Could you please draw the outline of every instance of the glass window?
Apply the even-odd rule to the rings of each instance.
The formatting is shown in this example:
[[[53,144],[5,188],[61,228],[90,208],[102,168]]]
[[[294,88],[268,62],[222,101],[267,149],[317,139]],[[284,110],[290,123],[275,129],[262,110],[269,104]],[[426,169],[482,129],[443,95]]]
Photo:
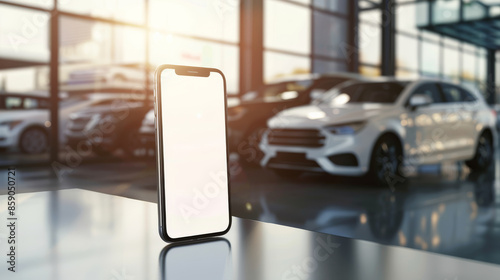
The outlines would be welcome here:
[[[418,68],[418,40],[414,38],[404,35],[398,34],[396,41],[396,67],[400,68],[415,70],[419,69]]]
[[[450,23],[459,21],[460,1],[437,0],[432,4],[433,14],[433,24]]]
[[[382,15],[379,9],[371,9],[371,10],[363,11],[359,13],[359,19],[360,23],[366,23],[370,24],[381,25],[382,23]]]
[[[403,32],[409,34],[418,34],[416,19],[417,15],[417,9],[418,4],[408,4],[404,5],[398,5],[396,8],[396,30],[399,32]]]
[[[91,0],[87,0],[85,1],[59,1],[58,6],[60,10],[80,14],[96,17],[106,18],[139,24],[144,23],[145,15],[145,0],[127,0],[113,1]]]
[[[313,68],[313,72],[316,73],[329,73],[342,72],[346,72],[347,70],[347,66],[345,62],[330,61],[328,60],[315,59],[314,61]]]
[[[461,75],[463,79],[467,80],[472,81],[476,79],[476,58],[475,54],[472,54],[468,52],[463,52],[462,55],[462,71]]]
[[[150,33],[151,39],[150,50],[150,61],[154,67],[166,63],[207,67],[213,67],[221,69],[226,76],[227,88],[228,94],[234,94],[238,93],[239,83],[239,52],[237,46],[215,43],[202,40],[198,40],[156,32]]]
[[[486,7],[485,7],[480,3],[475,2],[471,1],[472,2],[464,4],[464,19],[467,20],[472,20],[484,18],[486,16],[488,11]]]
[[[447,84],[442,84],[441,87],[443,90],[444,95],[446,99],[446,101],[451,102],[460,102],[465,101],[466,96],[465,95],[464,90],[456,86]]]
[[[426,2],[426,1],[422,1],[418,3],[413,3],[411,4],[416,5],[416,26],[424,26],[430,24],[429,20],[428,7],[429,3]]]
[[[75,62],[108,64],[112,62],[112,46],[113,42],[112,38],[113,28],[111,24],[88,20],[68,17],[61,17],[60,30],[60,61],[63,63],[71,63]]]
[[[62,17],[60,28],[60,72],[59,79],[62,90],[72,92],[77,90],[82,91],[106,91],[110,89],[128,92],[139,92],[144,90],[146,85],[145,44],[145,31],[139,28],[109,24],[91,20],[78,19],[69,17]],[[153,79],[149,80],[151,89]]]
[[[441,40],[441,36],[439,34],[425,30],[422,30],[421,34],[422,38],[427,39],[431,41],[434,41],[439,42]]]
[[[207,38],[231,42],[237,42],[239,31],[239,0],[202,1],[198,0],[187,1],[185,0],[150,0],[149,5],[150,25],[154,28],[163,30],[170,33],[176,34],[191,35],[203,38]]]
[[[440,48],[437,42],[432,42],[422,41],[421,44],[422,48],[421,63],[421,70],[425,73],[434,74],[438,74],[440,70]]]
[[[475,53],[476,51],[476,46],[473,45],[468,43],[462,43],[462,48],[463,50],[468,52]]]
[[[448,48],[445,47],[443,51],[443,66],[444,76],[454,81],[459,81],[460,73],[460,55],[458,49]]]
[[[486,83],[487,75],[487,70],[486,53],[482,48],[480,52],[479,52],[477,60],[478,64],[478,76],[477,78],[480,83]]]
[[[381,0],[359,0],[359,8],[368,9],[368,8],[372,8],[376,7],[377,4],[380,4]]]
[[[41,96],[48,96],[50,73],[49,66],[37,66],[33,67],[25,67],[5,69],[0,71],[1,82],[0,92],[21,93],[30,93]]]
[[[264,82],[270,82],[274,80],[292,75],[302,74],[306,74],[310,72],[310,59],[307,57],[298,56],[283,54],[275,52],[269,51],[264,52]]]
[[[368,64],[376,65],[380,65],[381,57],[381,33],[380,26],[361,23],[359,25],[359,46],[360,52],[359,56],[360,62]]]
[[[54,0],[8,0],[8,2],[12,2],[29,6],[33,6],[47,9],[51,9],[53,6],[53,4]],[[61,1],[59,2],[63,2],[65,1]]]
[[[25,62],[48,62],[50,57],[49,48],[49,24],[50,16],[48,13],[13,7],[2,5],[0,9],[0,56],[15,60],[19,59]]]
[[[309,8],[274,0],[266,0],[264,7],[264,47],[269,48],[305,54],[310,54],[311,26],[311,12]]]
[[[39,108],[38,101],[37,99],[31,98],[24,98],[23,107],[25,109],[34,109]]]
[[[22,98],[20,97],[7,97],[5,100],[5,108],[8,109],[12,110],[17,109],[22,109]]]
[[[342,18],[315,11],[314,14],[314,31],[317,36],[314,36],[314,53],[318,55],[340,58],[346,59],[351,53],[351,51],[346,43],[347,41],[347,21]]]
[[[442,38],[443,42],[445,46],[457,49],[460,47],[460,41],[445,36],[445,37]]]
[[[439,89],[435,83],[428,83],[418,87],[413,93],[413,95],[417,94],[421,95],[425,95],[428,96],[433,103],[440,103],[444,102],[440,93]]]
[[[313,0],[313,5],[318,8],[336,12],[344,14],[347,14],[348,10],[348,1],[328,0]]]
[[[332,89],[332,91],[327,92],[322,102],[329,103],[333,105],[341,105],[349,103],[394,103],[398,98],[400,94],[406,86],[406,83],[385,82],[383,83],[358,83],[339,89]]]
[[[462,92],[462,99],[467,102],[472,102],[477,100],[475,96],[468,91],[463,89]]]

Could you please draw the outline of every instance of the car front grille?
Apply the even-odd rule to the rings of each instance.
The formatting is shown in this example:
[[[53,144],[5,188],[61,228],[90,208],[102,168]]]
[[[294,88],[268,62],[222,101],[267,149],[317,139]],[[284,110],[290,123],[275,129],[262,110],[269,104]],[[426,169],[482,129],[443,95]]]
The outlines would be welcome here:
[[[275,157],[270,159],[268,164],[270,167],[274,167],[276,165],[285,165],[294,167],[313,168],[320,168],[316,161],[312,160],[306,158],[306,154],[302,153],[277,152],[276,156]]]
[[[320,130],[312,129],[271,129],[268,134],[268,143],[272,145],[291,146],[310,147],[315,148],[323,146],[325,141],[325,136],[321,134]]]

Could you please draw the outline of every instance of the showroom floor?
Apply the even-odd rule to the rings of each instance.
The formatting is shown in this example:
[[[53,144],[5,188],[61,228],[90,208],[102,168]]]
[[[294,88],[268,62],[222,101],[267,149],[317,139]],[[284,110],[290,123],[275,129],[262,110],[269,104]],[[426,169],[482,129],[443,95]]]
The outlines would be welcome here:
[[[254,219],[380,243],[407,247],[470,259],[500,264],[500,203],[500,158],[497,154],[496,164],[487,171],[480,174],[471,174],[461,164],[447,163],[440,166],[422,166],[417,173],[395,189],[364,184],[363,179],[336,177],[319,174],[306,174],[292,181],[283,180],[267,170],[256,167],[242,167],[236,163],[232,164],[231,193],[233,216]],[[19,192],[25,192],[69,188],[80,188],[154,202],[156,201],[156,194],[154,162],[110,162],[85,164],[64,171],[59,178],[50,175],[52,170],[44,168],[19,168]],[[0,195],[6,191],[0,188]]]

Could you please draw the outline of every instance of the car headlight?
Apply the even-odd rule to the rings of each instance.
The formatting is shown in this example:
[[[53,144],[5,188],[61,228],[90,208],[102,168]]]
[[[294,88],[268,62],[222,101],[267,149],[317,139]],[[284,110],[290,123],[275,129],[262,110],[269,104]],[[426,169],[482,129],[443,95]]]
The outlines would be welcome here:
[[[241,119],[246,113],[247,111],[247,109],[243,107],[231,107],[233,108],[229,108],[227,112],[228,112],[228,121],[233,121]]]
[[[338,124],[325,127],[325,129],[329,131],[330,133],[340,135],[351,135],[356,133],[363,128],[366,124],[366,122],[362,121],[364,122],[355,122],[342,124]]]
[[[17,126],[23,122],[23,120],[13,120],[11,121],[5,121],[0,123],[0,125],[4,125],[9,127],[9,130],[12,130]]]

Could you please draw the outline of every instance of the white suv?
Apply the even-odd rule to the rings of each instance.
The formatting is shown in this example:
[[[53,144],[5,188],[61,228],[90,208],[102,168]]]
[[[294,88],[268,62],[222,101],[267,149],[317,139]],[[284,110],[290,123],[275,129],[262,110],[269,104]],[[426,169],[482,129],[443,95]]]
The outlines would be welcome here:
[[[282,111],[268,121],[268,128],[259,146],[265,154],[260,165],[273,169],[276,173],[287,177],[300,175],[303,171],[325,171],[331,174],[359,176],[368,173],[380,183],[389,184],[404,177],[406,167],[438,163],[445,160],[466,160],[466,164],[473,170],[482,170],[491,164],[496,136],[495,123],[496,116],[478,92],[470,91],[456,84],[434,80],[405,81],[394,79],[382,79],[368,82],[346,82],[331,90],[311,105],[298,107]]]

